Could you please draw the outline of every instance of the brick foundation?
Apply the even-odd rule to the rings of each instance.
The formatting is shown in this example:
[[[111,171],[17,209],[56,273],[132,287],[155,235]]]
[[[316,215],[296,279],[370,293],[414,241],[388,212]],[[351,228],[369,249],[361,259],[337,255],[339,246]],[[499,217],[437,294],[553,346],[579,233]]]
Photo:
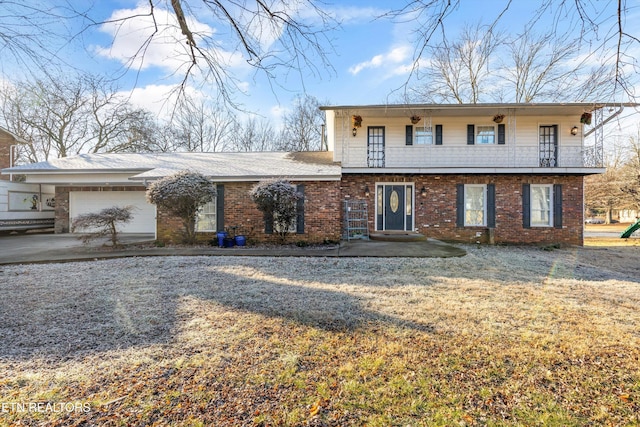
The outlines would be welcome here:
[[[342,198],[365,199],[364,190],[366,186],[371,190],[367,200],[369,207],[369,226],[371,231],[375,230],[375,183],[389,183],[400,182],[413,183],[415,188],[414,225],[417,231],[429,237],[448,241],[489,243],[490,231],[487,227],[456,227],[456,184],[495,184],[496,227],[493,231],[493,242],[498,243],[523,244],[550,244],[555,243],[575,245],[583,245],[582,207],[583,203],[583,176],[541,175],[528,176],[518,175],[366,175],[344,174],[342,180]],[[563,220],[562,228],[542,227],[524,228],[522,217],[522,187],[523,183],[538,184],[562,184]],[[426,191],[424,196],[420,195],[423,187]]]

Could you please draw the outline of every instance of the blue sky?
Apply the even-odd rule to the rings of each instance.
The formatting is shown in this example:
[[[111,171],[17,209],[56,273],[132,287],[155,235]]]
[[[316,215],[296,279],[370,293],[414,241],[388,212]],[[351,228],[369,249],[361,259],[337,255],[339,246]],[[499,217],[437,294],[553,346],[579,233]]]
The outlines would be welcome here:
[[[300,69],[303,80],[296,74],[278,70],[274,81],[270,82],[260,74],[256,74],[225,39],[225,27],[202,13],[197,20],[188,22],[191,28],[220,38],[220,54],[239,83],[239,88],[244,92],[236,92],[235,100],[246,110],[253,111],[277,123],[281,114],[289,108],[294,97],[305,92],[318,98],[321,102],[334,105],[375,104],[398,101],[398,94],[392,93],[406,82],[414,62],[416,21],[407,18],[394,20],[382,17],[392,6],[397,7],[407,2],[378,0],[362,1],[351,0],[339,1],[326,0],[324,8],[342,24],[327,36],[333,41],[327,57],[333,68],[314,73],[307,69]],[[150,21],[142,16],[125,26],[103,25],[86,27],[86,21],[60,22],[78,36],[59,49],[59,55],[79,69],[109,76],[118,75],[126,65],[126,59],[138,49],[149,32]],[[171,2],[155,2],[156,19],[163,29],[157,41],[149,47],[142,63],[137,62],[118,80],[123,93],[131,95],[131,101],[162,115],[168,93],[180,80],[182,63],[175,50],[175,39],[184,40],[177,29],[167,30],[162,24],[174,25],[173,14],[167,11]],[[445,22],[448,36],[453,38],[464,23],[491,23],[509,0],[462,0],[460,6],[452,11]],[[143,14],[149,11],[149,1],[114,0],[89,2],[85,0],[70,0],[69,4],[84,11],[95,21],[104,21],[138,13]],[[512,0],[509,9],[498,25],[506,31],[519,32],[529,20],[539,1]],[[212,91],[212,85],[199,86],[193,85],[188,91],[199,96],[210,96]],[[560,28],[569,29],[577,22],[560,15]],[[550,13],[538,22],[539,28],[544,29],[553,18]],[[629,0],[632,11],[628,19],[635,19],[638,0]],[[10,80],[15,77],[5,64],[3,79]],[[596,4],[609,4],[609,12],[616,2],[601,0]],[[307,10],[296,11],[297,16],[305,20]],[[183,4],[197,5],[200,0],[183,0]],[[602,21],[601,29],[611,26],[611,21]],[[47,0],[51,5],[61,5],[63,1]],[[159,43],[166,36],[167,44]]]

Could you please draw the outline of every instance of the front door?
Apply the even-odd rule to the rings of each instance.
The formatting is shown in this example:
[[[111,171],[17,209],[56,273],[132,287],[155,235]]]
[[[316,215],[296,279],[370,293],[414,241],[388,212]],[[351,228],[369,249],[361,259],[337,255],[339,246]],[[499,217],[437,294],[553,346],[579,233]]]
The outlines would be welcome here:
[[[405,230],[405,216],[404,209],[405,189],[404,185],[400,186],[393,185],[385,186],[385,230]]]
[[[377,214],[376,229],[381,231],[385,230],[406,231],[412,230],[413,224],[413,184],[398,183],[400,184],[379,184],[376,189],[377,193]]]

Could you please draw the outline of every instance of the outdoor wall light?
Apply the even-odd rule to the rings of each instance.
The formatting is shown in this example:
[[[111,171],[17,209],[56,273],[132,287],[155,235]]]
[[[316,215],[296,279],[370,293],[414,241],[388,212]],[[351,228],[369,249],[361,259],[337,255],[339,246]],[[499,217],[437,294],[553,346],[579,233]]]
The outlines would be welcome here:
[[[369,197],[370,195],[370,191],[368,186],[365,186],[364,193],[365,197]],[[354,129],[354,134],[355,132],[355,127]]]
[[[352,132],[352,136],[355,137],[357,136],[357,128],[355,127],[353,127]]]
[[[575,135],[574,136],[578,134],[578,130],[579,130],[577,126],[573,126],[571,129],[571,135]]]
[[[427,193],[427,191],[425,187],[423,186],[420,191],[420,193],[422,197],[426,197]]]

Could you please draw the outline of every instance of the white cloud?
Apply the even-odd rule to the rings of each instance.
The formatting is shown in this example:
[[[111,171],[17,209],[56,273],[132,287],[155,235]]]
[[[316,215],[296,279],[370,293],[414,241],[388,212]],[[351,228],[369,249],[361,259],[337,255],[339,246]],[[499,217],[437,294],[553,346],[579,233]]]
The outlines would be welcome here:
[[[373,56],[370,60],[362,62],[350,67],[348,71],[353,75],[357,75],[363,70],[383,67],[392,70],[391,74],[394,75],[399,73],[405,74],[411,70],[412,66],[412,62],[407,64],[406,61],[411,59],[412,48],[407,45],[395,46],[389,51],[385,53]]]
[[[177,88],[173,85],[146,85],[148,86],[135,88],[129,92],[121,92],[119,95],[129,100],[134,106],[148,110],[156,117],[162,120],[170,117],[177,100]],[[185,90],[187,94],[198,100],[201,96],[195,89],[188,87]]]
[[[122,9],[114,11],[106,24],[101,25],[100,30],[114,38],[111,46],[95,46],[94,51],[100,56],[116,60],[130,68],[144,70],[150,67],[157,67],[172,73],[183,69],[191,63],[190,49],[186,42],[186,38],[181,32],[174,13],[166,9],[155,7],[153,17],[149,15],[149,7],[142,4],[134,9]],[[216,34],[216,30],[208,25],[187,16],[188,25],[193,34],[199,48],[207,51],[222,67],[237,68],[248,67],[241,54],[235,51],[226,51],[217,46],[211,44],[218,42],[212,38]]]

